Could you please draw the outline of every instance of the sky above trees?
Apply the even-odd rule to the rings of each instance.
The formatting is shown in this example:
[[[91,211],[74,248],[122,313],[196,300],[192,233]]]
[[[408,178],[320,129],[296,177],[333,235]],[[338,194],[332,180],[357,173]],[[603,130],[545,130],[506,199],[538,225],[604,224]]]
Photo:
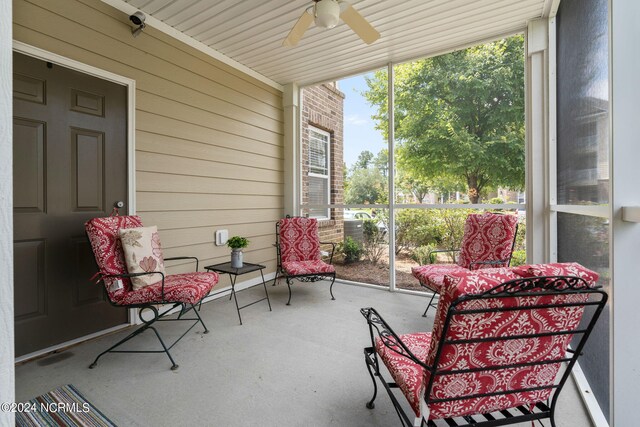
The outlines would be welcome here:
[[[367,150],[375,155],[381,150],[387,147],[387,141],[380,131],[375,129],[375,124],[372,118],[376,110],[365,98],[362,94],[367,88],[365,77],[367,75],[372,76],[372,72],[368,74],[352,77],[339,81],[339,88],[345,94],[344,109],[344,161],[349,169],[357,160],[361,152]]]

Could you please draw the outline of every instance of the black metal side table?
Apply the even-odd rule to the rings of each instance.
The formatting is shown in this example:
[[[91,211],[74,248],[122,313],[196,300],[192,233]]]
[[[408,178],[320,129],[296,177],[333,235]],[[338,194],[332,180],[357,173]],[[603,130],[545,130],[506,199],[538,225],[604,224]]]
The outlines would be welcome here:
[[[272,311],[264,277],[263,273],[264,265],[248,263],[247,262],[243,263],[243,267],[237,268],[232,267],[230,262],[225,263],[222,263],[213,265],[205,266],[205,270],[229,275],[232,290],[231,291],[230,299],[234,297],[240,323],[242,326],[242,321],[240,313],[240,310],[247,307],[267,299],[269,310]],[[239,306],[238,303],[235,288],[235,284],[238,276],[260,270],[262,282],[265,292],[265,297],[250,303],[243,306]]]

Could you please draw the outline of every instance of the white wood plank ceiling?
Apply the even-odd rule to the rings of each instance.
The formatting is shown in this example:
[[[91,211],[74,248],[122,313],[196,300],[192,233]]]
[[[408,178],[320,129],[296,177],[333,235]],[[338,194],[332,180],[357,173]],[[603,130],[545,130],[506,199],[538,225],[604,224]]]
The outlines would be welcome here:
[[[389,62],[400,62],[444,52],[524,30],[529,20],[546,16],[550,13],[552,0],[353,0],[349,2],[381,33],[380,39],[371,45],[366,45],[342,22],[332,29],[319,28],[312,25],[296,47],[283,47],[282,42],[303,11],[313,3],[309,0],[124,0],[130,5],[280,84],[296,82],[302,85],[333,80],[383,67]]]

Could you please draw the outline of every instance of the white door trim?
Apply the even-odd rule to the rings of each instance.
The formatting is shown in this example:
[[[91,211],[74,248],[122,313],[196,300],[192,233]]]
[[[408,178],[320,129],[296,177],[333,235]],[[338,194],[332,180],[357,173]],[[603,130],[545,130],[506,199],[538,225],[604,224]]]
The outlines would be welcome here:
[[[122,85],[127,88],[127,152],[128,200],[129,214],[136,214],[135,179],[135,101],[136,84],[135,80],[100,69],[92,66],[36,47],[19,41],[13,40],[13,50],[26,55],[72,69],[95,77]],[[120,325],[47,348],[29,354],[16,359],[16,362],[39,356],[64,347],[114,331],[124,326]],[[136,324],[136,310],[131,308],[128,312],[128,319],[129,325]]]
[[[136,94],[135,80],[109,72],[75,60],[14,40],[13,43],[13,50],[17,52],[94,76],[104,80],[110,81],[127,87],[127,148],[128,198],[129,213],[132,215],[136,213],[135,182],[135,92]]]

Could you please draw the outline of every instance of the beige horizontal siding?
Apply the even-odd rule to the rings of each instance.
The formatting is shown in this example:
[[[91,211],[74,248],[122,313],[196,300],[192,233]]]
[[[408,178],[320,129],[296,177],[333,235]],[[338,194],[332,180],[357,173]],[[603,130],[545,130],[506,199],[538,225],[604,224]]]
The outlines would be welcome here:
[[[137,112],[137,127],[138,131],[145,131],[149,133],[177,138],[214,145],[248,153],[253,153],[282,159],[283,149],[281,144],[274,145],[248,138],[226,133],[207,126],[207,124],[192,124],[183,122],[170,117],[163,116],[139,110]],[[219,151],[213,151],[212,155],[217,154]]]
[[[249,178],[253,180],[278,183],[282,182],[283,174],[280,170],[271,170],[257,166],[253,167],[247,165],[223,163],[217,163],[212,161],[188,158],[141,151],[136,156],[137,169],[140,170],[174,174],[182,174],[186,173],[190,175],[216,177],[228,179],[227,185],[233,187],[235,180]]]
[[[245,260],[267,265],[266,273],[275,271],[274,227],[283,210],[283,113],[281,92],[166,35],[149,27],[137,38],[132,37],[128,16],[97,0],[14,0],[14,39],[136,81],[136,201],[138,213],[147,225],[158,225],[165,256],[198,256],[202,266],[230,260],[227,246],[216,247],[213,242],[216,229],[228,229],[230,236],[243,235],[252,242],[245,252]],[[171,273],[190,271],[192,265],[181,261],[167,267]],[[221,285],[228,286],[228,279],[222,278]]]
[[[276,209],[254,209],[246,211],[235,209],[224,208],[219,210],[199,211],[174,211],[148,212],[144,214],[145,220],[152,224],[156,224],[161,230],[178,229],[184,229],[186,222],[192,227],[215,226],[221,228],[227,228],[232,225],[238,225],[242,226],[248,224],[265,221],[272,222],[274,229],[277,219],[270,220],[267,218],[278,218],[282,212],[280,208]]]
[[[176,248],[196,244],[205,244],[214,245],[215,230],[219,229],[215,226],[203,226],[184,229],[163,230],[162,240],[170,241]],[[229,236],[242,235],[249,239],[250,244],[247,250],[251,250],[255,245],[260,246],[266,237],[267,246],[275,242],[275,225],[271,222],[264,222],[262,223],[236,224],[223,225],[229,232]],[[226,246],[222,246],[224,253],[228,253]],[[163,243],[163,247],[168,248],[167,244]]]
[[[276,166],[269,166],[270,169],[276,169],[282,165],[281,158],[279,155],[280,150],[273,150],[272,155],[263,154],[258,153],[254,150],[249,151],[250,146],[246,147],[248,151],[242,150],[237,147],[233,147],[223,141],[212,140],[207,142],[195,141],[190,140],[155,132],[147,132],[139,131],[136,136],[136,146],[139,151],[152,152],[182,157],[206,160],[234,164],[238,164],[239,158],[243,165],[255,165],[259,163],[271,162]],[[252,146],[257,148],[259,144],[254,141]]]
[[[137,109],[161,115],[165,117],[170,117],[183,122],[197,125],[204,124],[208,127],[213,128],[231,134],[241,136],[247,138],[251,138],[273,144],[277,144],[282,138],[282,134],[262,129],[251,124],[229,119],[219,114],[212,113],[180,102],[155,95],[139,90],[137,94],[136,101]]]
[[[228,186],[228,179],[224,178],[198,177],[198,176],[169,174],[162,172],[152,172],[138,171],[137,178],[137,190],[141,192],[177,192],[198,193],[239,194],[262,195],[278,197],[283,197],[283,186],[279,183],[273,183],[250,180],[243,181],[239,180],[235,180],[232,187]]]

